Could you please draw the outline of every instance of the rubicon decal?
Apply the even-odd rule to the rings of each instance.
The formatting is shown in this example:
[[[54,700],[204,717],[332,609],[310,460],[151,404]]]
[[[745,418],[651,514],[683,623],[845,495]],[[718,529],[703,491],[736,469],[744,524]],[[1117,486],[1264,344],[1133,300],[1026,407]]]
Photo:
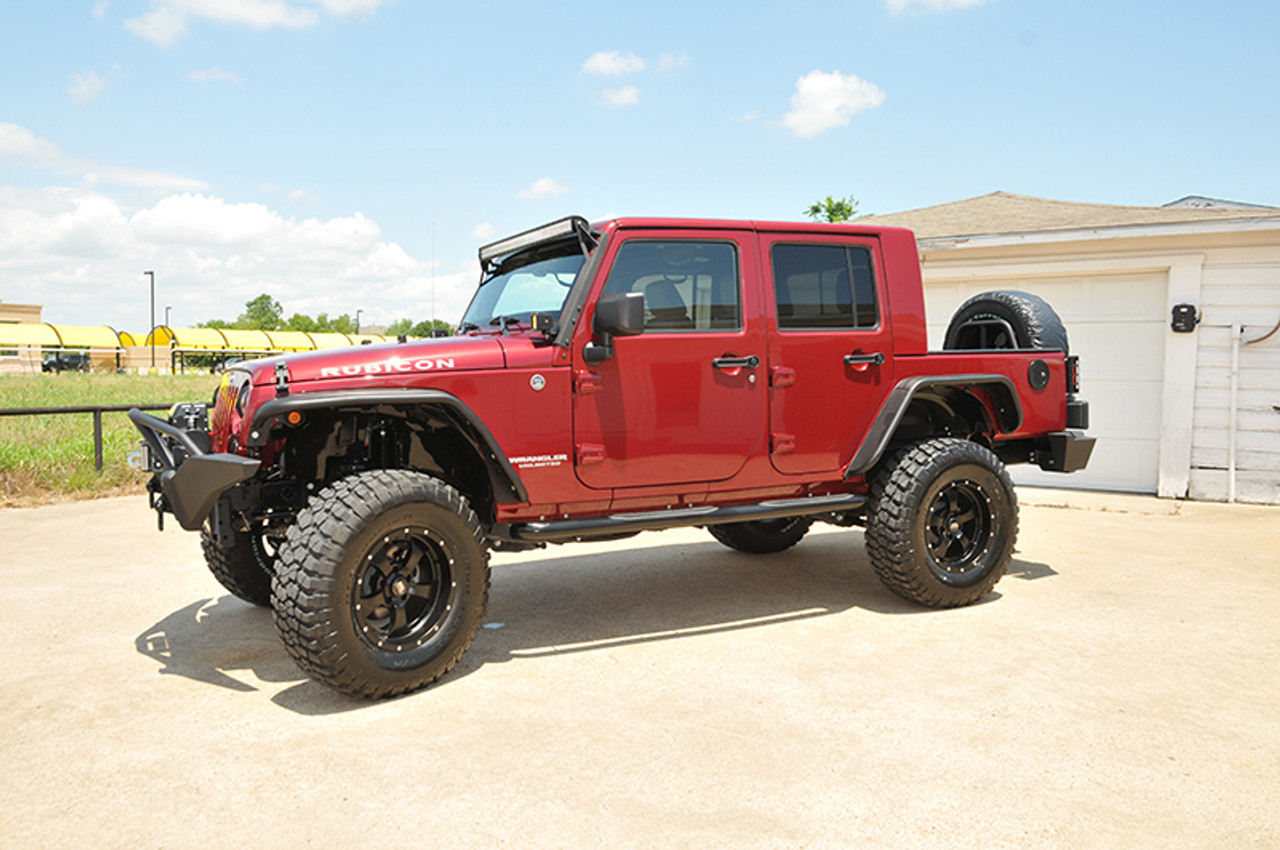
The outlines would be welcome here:
[[[415,360],[395,358],[386,361],[338,367],[326,367],[321,369],[321,378],[419,372],[451,369],[455,368],[454,358],[424,358]]]

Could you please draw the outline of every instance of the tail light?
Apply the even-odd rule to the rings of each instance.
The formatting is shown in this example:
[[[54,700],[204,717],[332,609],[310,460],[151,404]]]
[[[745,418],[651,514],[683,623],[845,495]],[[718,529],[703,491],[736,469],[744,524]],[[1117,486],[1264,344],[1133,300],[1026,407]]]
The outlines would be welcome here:
[[[1078,356],[1069,356],[1066,360],[1066,378],[1067,392],[1073,394],[1080,392],[1080,379],[1079,360]]]

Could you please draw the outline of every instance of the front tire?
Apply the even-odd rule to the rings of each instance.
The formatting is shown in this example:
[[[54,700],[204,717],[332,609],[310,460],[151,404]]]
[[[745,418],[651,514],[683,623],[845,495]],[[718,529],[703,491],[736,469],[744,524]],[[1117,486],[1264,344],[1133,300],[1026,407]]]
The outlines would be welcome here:
[[[389,697],[419,689],[439,679],[454,666],[471,643],[481,623],[489,586],[488,556],[480,523],[466,499],[457,490],[430,476],[406,470],[378,470],[359,474],[338,482],[317,494],[287,533],[272,593],[275,624],[288,652],[308,676],[345,693],[366,698]]]
[[[1018,526],[1017,504],[1013,484],[998,457],[982,445],[961,439],[937,438],[907,446],[889,455],[873,479],[866,537],[867,550],[878,577],[894,593],[930,607],[955,607],[970,604],[986,596],[1004,574],[1012,557]]]
[[[805,517],[788,517],[779,519],[754,521],[708,526],[707,530],[718,541],[729,548],[749,554],[770,554],[780,552],[795,546],[805,535],[813,522]]]

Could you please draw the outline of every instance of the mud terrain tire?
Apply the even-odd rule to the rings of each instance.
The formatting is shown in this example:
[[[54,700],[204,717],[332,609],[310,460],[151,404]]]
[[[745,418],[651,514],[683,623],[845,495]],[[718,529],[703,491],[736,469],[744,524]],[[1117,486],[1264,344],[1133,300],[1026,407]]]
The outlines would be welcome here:
[[[780,552],[795,546],[805,535],[812,524],[811,520],[801,517],[790,517],[778,519],[754,521],[708,526],[707,530],[717,541],[734,550],[749,554],[770,554]]]
[[[886,459],[873,479],[865,539],[867,550],[878,577],[894,593],[930,607],[944,608],[968,605],[986,596],[1002,577],[1012,557],[1018,526],[1017,504],[1013,484],[998,457],[986,447],[963,439],[937,438],[899,448]]]
[[[447,673],[467,650],[481,624],[489,587],[488,555],[479,521],[466,499],[454,488],[428,475],[404,470],[377,470],[350,476],[317,493],[287,533],[272,591],[275,626],[290,654],[307,675],[340,691],[364,698],[390,697],[425,687]]]
[[[209,531],[202,528],[200,536],[202,549],[209,569],[222,586],[239,599],[261,607],[271,607],[271,586],[276,560],[272,553],[264,547],[263,535],[236,531],[232,548],[224,549],[217,545]]]
[[[1064,325],[1052,307],[1038,296],[1020,291],[1003,290],[982,293],[967,300],[955,313],[948,327],[943,344],[944,350],[1036,349],[1055,350],[1069,353],[1068,338]],[[1012,338],[1007,329],[1013,329]]]

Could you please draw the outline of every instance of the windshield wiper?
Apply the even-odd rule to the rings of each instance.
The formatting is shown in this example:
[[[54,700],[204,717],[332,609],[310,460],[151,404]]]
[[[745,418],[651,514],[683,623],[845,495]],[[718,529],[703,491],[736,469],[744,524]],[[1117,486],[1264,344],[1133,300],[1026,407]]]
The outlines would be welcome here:
[[[509,327],[513,325],[520,325],[522,320],[514,316],[497,316],[490,320],[489,325],[494,326],[501,325],[503,334],[508,333]]]

